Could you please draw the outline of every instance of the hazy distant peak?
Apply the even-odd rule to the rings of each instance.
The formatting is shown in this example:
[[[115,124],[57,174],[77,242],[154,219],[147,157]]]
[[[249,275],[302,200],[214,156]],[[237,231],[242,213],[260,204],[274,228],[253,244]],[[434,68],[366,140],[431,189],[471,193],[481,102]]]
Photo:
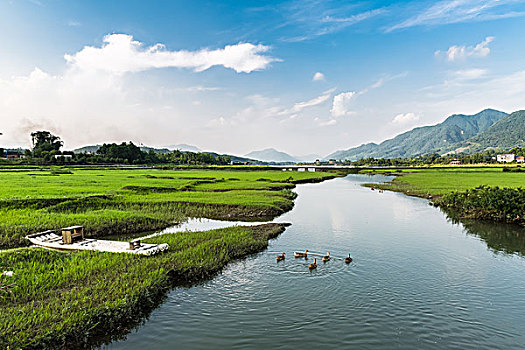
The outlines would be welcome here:
[[[253,151],[245,155],[245,157],[251,158],[263,161],[270,162],[296,162],[300,160],[284,152],[278,151],[272,148],[268,148],[263,150]]]
[[[200,151],[202,150],[195,146],[186,144],[176,144],[178,145],[174,145],[166,146],[166,148],[172,151],[175,150],[185,151],[194,152],[202,152]]]

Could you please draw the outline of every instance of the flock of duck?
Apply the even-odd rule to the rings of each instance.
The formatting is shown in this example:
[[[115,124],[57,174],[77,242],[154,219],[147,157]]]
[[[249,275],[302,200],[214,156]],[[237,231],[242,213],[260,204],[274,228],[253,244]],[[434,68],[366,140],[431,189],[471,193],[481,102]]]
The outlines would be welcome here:
[[[305,250],[304,252],[294,252],[294,258],[303,258],[307,259],[309,251]],[[312,270],[317,268],[317,258],[314,258],[314,262],[308,265],[308,269]],[[321,258],[322,262],[327,262],[331,260],[330,252],[327,252],[326,255]],[[346,264],[350,264],[353,260],[349,252],[348,256],[343,259]],[[285,260],[285,254],[283,251],[283,253],[279,255],[278,254],[276,258],[277,262]]]

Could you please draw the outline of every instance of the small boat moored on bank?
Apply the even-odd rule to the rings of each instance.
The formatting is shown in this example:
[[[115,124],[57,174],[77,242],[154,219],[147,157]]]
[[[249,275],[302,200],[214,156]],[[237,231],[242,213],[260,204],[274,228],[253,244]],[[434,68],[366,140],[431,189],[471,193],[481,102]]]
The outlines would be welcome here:
[[[62,229],[62,237],[57,234],[54,230],[50,230],[26,236],[29,241],[34,244],[41,247],[65,250],[86,250],[117,253],[130,253],[144,255],[153,255],[166,250],[169,248],[169,244],[146,244],[139,241],[141,240],[134,240],[129,242],[121,241],[113,241],[84,238],[83,226],[74,226]]]

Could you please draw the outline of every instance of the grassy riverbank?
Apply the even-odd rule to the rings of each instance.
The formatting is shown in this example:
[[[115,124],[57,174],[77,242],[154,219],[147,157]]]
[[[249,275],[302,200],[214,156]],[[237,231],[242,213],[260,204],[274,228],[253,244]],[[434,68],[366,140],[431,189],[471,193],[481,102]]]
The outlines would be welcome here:
[[[366,173],[371,174],[387,174],[397,176],[394,180],[387,184],[373,185],[376,187],[422,197],[439,196],[456,191],[463,191],[480,186],[495,186],[513,188],[525,186],[525,172],[504,172],[501,167],[485,167],[481,168],[465,167],[449,168],[435,167],[437,168],[415,169],[381,169],[367,170]]]
[[[87,237],[99,237],[108,235],[127,234],[161,229],[183,220],[189,216],[233,220],[258,220],[272,218],[292,209],[295,195],[292,191],[296,183],[316,182],[335,177],[336,173],[289,172],[243,168],[227,168],[166,170],[155,168],[127,167],[70,167],[66,168],[52,167],[0,167],[0,249],[19,247],[29,244],[23,237],[29,233],[73,225],[85,225]]]
[[[35,248],[21,248],[0,253],[0,267],[14,272],[12,277],[0,276],[0,285],[15,284],[12,288],[0,292],[0,349],[39,348],[59,349],[84,348],[126,333],[145,315],[157,305],[168,290],[175,285],[188,283],[207,278],[218,272],[230,261],[264,250],[268,244],[268,240],[277,237],[285,228],[286,224],[268,224],[248,227],[235,227],[204,232],[183,232],[163,235],[144,241],[150,243],[168,243],[171,247],[165,253],[150,257],[133,255],[92,252],[79,252],[67,253]]]
[[[389,183],[374,186],[378,188],[402,192],[407,194],[431,199],[434,204],[441,207],[449,216],[459,219],[478,219],[501,222],[524,224],[525,212],[525,193],[522,188],[525,184],[525,172],[505,171],[501,168],[488,167],[486,168],[452,168],[404,169],[372,171],[367,173],[388,173],[397,177]]]

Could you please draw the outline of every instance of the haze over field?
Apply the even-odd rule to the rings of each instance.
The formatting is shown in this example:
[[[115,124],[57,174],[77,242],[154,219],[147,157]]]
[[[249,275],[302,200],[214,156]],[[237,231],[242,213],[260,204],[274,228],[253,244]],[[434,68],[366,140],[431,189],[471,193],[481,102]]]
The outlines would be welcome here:
[[[418,126],[436,124],[453,114],[474,114],[488,107],[509,113],[525,108],[525,69],[523,65],[524,50],[525,2],[512,0],[372,1],[368,2],[324,1],[220,2],[112,2],[28,1],[0,2],[0,48],[0,104],[1,140],[4,147],[30,146],[29,132],[47,129],[63,138],[67,149],[110,142],[128,141],[160,148],[183,144],[195,145],[204,150],[240,155],[271,148],[293,155],[313,153],[323,155],[371,142],[377,143]]]

